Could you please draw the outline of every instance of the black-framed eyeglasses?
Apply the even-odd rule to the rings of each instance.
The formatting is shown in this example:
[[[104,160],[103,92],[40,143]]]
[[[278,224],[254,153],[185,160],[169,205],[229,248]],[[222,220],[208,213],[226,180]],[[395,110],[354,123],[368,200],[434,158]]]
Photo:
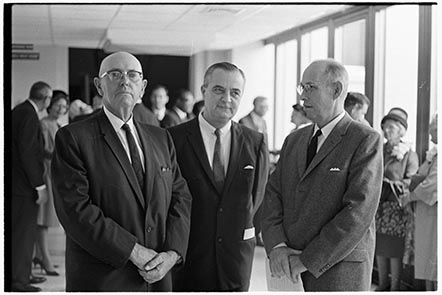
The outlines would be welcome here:
[[[300,96],[305,91],[306,93],[310,93],[313,89],[318,89],[318,86],[316,86],[312,84],[307,83],[307,84],[300,83],[297,87],[297,92]]]
[[[141,72],[133,70],[126,71],[116,70],[109,70],[111,71],[104,72],[100,77],[100,79],[106,77],[104,76],[108,76],[111,81],[118,81],[124,76],[122,75],[126,75],[130,81],[134,82],[138,82],[139,81],[143,78],[143,74]]]

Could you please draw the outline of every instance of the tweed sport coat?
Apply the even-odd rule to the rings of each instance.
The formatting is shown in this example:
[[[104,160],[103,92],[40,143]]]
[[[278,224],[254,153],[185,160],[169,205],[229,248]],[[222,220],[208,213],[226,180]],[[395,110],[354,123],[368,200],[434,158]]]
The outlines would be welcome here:
[[[313,125],[295,131],[286,138],[275,172],[270,176],[265,195],[263,221],[263,237],[267,253],[280,243],[285,242],[289,247],[303,251],[299,258],[308,270],[302,274],[305,291],[345,291],[370,290],[370,285],[375,243],[375,224],[374,219],[380,196],[383,175],[382,138],[375,130],[354,121],[346,114],[337,124],[307,168],[306,165],[307,148],[314,129]]]
[[[152,284],[146,283],[139,274],[136,267],[128,259],[136,242],[157,252],[161,251],[174,250],[185,259],[189,235],[191,198],[186,182],[182,177],[176,161],[175,149],[171,138],[166,130],[134,121],[145,157],[144,191],[140,186],[125,150],[110,122],[104,112],[99,113],[83,121],[65,126],[57,132],[52,167],[55,205],[58,217],[66,232],[66,291],[171,291],[171,276],[170,272],[159,282]]]

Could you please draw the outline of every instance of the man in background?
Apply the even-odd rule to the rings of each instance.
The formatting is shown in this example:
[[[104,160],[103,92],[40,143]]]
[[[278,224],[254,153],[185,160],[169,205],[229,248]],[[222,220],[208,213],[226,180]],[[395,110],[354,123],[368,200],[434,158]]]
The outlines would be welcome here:
[[[134,107],[133,111],[134,119],[140,122],[148,124],[159,127],[160,123],[155,115],[149,108],[144,105],[141,98],[140,98]]]
[[[166,104],[167,104],[169,100],[168,91],[166,87],[162,85],[158,85],[154,86],[151,92],[150,99],[150,106],[151,110],[155,115],[158,121],[161,122],[163,119],[165,115],[166,111]]]
[[[173,106],[170,110],[166,110],[166,112],[161,124],[162,128],[167,128],[178,125],[191,119],[194,118],[193,112],[193,106],[195,102],[193,94],[189,90],[185,89],[179,89],[175,97],[175,101]]]
[[[42,290],[30,284],[32,258],[34,241],[36,237],[38,205],[47,201],[47,189],[43,179],[44,169],[43,163],[44,157],[44,140],[38,116],[38,112],[42,111],[48,107],[52,96],[52,89],[46,82],[35,82],[30,89],[29,99],[15,107],[12,112],[12,144],[11,148],[12,158],[12,173],[11,220],[9,226],[11,234],[11,286],[6,287],[7,291],[20,292],[36,292]],[[35,279],[33,283],[43,282],[45,278]]]
[[[191,230],[186,264],[173,275],[173,290],[191,292],[230,291],[247,291],[249,287],[255,244],[255,230],[253,224],[253,218],[262,201],[268,173],[268,150],[263,134],[257,132],[232,121],[232,117],[236,114],[244,90],[245,80],[244,72],[234,65],[225,61],[210,66],[206,72],[201,90],[204,101],[204,108],[197,118],[169,129],[177,150],[177,159],[184,177],[188,183],[192,196]]]
[[[367,112],[370,105],[370,101],[367,96],[361,93],[355,92],[348,92],[344,103],[344,107],[346,111],[353,119],[366,125],[370,126],[369,122],[364,118]]]

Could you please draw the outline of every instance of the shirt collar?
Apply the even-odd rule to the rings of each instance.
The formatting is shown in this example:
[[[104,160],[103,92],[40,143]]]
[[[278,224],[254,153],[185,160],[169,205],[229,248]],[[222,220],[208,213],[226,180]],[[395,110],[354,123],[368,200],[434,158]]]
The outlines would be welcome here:
[[[133,115],[131,115],[131,116],[127,122],[125,122],[118,117],[116,116],[107,109],[106,106],[103,106],[103,110],[116,132],[119,132],[124,124],[128,124],[130,126],[131,130],[134,130]]]
[[[30,99],[28,99],[28,100],[34,108],[37,114],[38,112],[39,114],[39,111],[38,107],[35,103],[35,102]]]
[[[198,117],[200,128],[205,132],[210,134],[214,134],[216,128],[211,125],[203,116],[203,112],[201,112]],[[227,124],[220,129],[221,133],[221,135],[225,134],[230,130],[232,123],[232,122],[230,119]]]
[[[187,117],[187,113],[178,108],[179,107],[174,106],[173,108],[174,110],[177,114],[181,120],[186,119]]]
[[[317,124],[315,124],[314,130],[313,134],[316,134],[316,130],[321,129],[321,132],[325,139],[326,138],[327,138],[332,131],[338,123],[345,115],[345,111],[342,112],[342,113],[337,116],[323,127],[324,128],[319,128]]]

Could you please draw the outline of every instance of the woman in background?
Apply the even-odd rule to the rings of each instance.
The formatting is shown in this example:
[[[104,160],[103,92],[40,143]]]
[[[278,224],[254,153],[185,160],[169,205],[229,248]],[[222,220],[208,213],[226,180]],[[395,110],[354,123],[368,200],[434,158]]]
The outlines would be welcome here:
[[[292,131],[292,132],[299,129],[311,124],[311,120],[306,117],[306,113],[303,106],[298,103],[292,106],[293,109],[291,117],[291,122],[295,124],[296,126]]]
[[[50,257],[48,243],[48,228],[58,226],[59,224],[54,208],[50,166],[54,147],[55,135],[59,128],[61,127],[58,122],[59,118],[67,113],[69,104],[68,96],[65,92],[58,90],[54,90],[50,105],[47,107],[48,116],[44,118],[40,121],[45,142],[44,178],[48,192],[48,200],[44,203],[39,205],[39,209],[37,221],[38,228],[37,232],[36,249],[36,255],[33,260],[34,264],[40,265],[41,269],[44,270],[46,275],[56,276],[60,275],[55,270]]]
[[[409,188],[410,193],[404,195],[401,200],[404,205],[415,200],[415,216],[414,245],[415,251],[414,255],[415,275],[415,279],[426,280],[426,291],[437,291],[437,145],[437,113],[431,121],[429,128],[429,132],[431,139],[435,146],[427,152],[426,158],[425,162],[421,165],[417,173],[411,178],[411,182]]]
[[[406,134],[408,114],[402,109],[398,108],[394,108],[381,120],[381,126],[385,137],[387,141],[384,145],[384,179],[381,197],[378,210],[376,214],[376,248],[375,252],[379,278],[379,285],[376,291],[396,291],[400,290],[400,280],[402,268],[402,259],[404,254],[405,244],[405,237],[409,223],[413,221],[412,213],[409,208],[402,208],[399,202],[399,196],[404,193],[411,181],[411,176],[415,174],[418,168],[418,158],[416,153],[412,151],[401,139]],[[389,281],[389,271],[391,274],[391,281]]]

